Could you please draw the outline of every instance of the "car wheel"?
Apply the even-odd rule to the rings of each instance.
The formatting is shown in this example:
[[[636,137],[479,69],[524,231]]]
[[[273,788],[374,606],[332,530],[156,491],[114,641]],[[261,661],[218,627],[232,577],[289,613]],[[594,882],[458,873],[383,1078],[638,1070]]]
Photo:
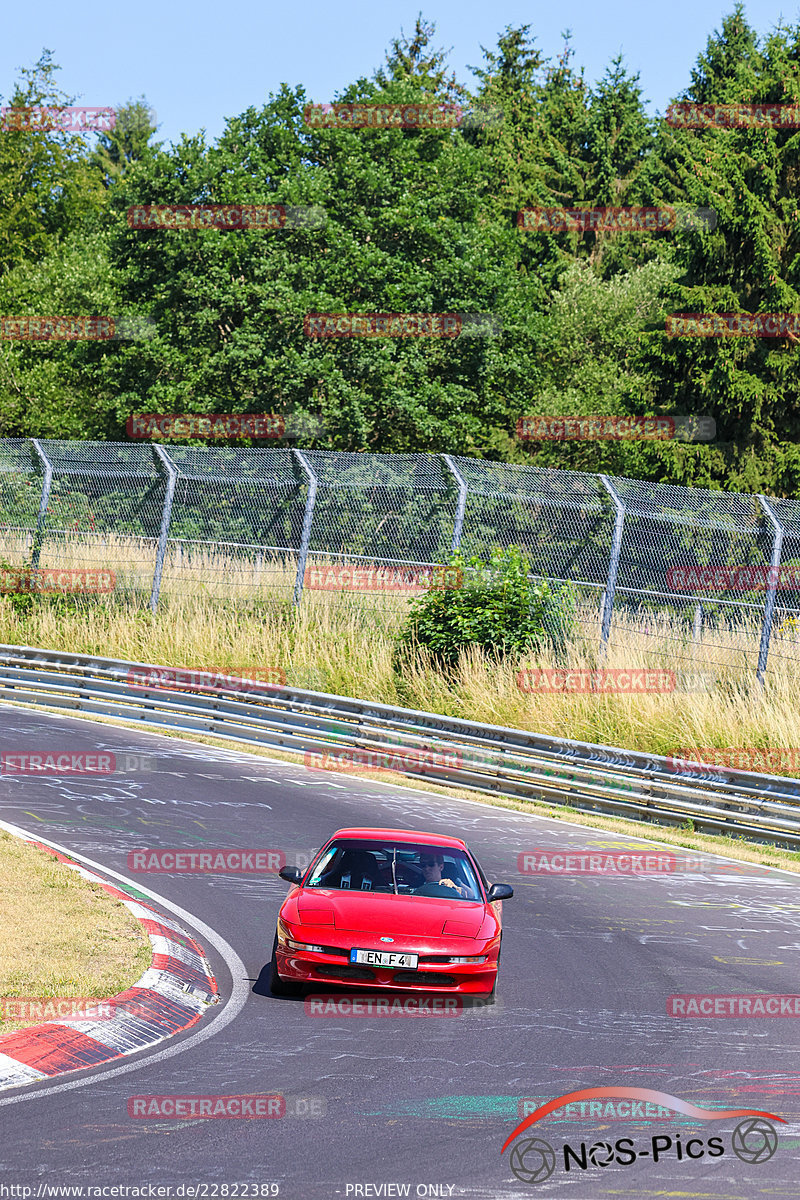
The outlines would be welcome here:
[[[495,975],[493,986],[490,992],[481,998],[485,1005],[492,1005],[496,1002],[497,986],[497,982],[499,975],[499,968],[501,947],[499,948],[498,954],[497,971]],[[502,947],[502,935],[501,937],[501,945]]]
[[[302,993],[303,984],[283,979],[278,975],[276,954],[277,944],[277,932],[273,944],[269,983],[271,993],[277,997],[296,997]]]

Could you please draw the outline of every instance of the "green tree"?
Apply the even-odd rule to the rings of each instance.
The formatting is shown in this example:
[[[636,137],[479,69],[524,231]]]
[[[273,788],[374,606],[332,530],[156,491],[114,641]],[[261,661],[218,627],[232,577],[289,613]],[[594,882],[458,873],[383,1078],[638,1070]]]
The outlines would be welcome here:
[[[692,207],[714,209],[718,224],[711,232],[699,227],[676,241],[676,261],[682,272],[670,293],[669,312],[800,312],[800,208],[797,202],[797,180],[800,175],[800,135],[797,130],[774,128],[684,128],[663,124],[647,171],[668,203],[680,200]],[[707,411],[717,419],[718,441],[706,452],[707,469],[719,483],[737,490],[795,493],[800,482],[800,434],[798,346],[793,338],[666,338],[663,326],[646,337],[651,375],[657,381],[658,401],[681,411]],[[800,100],[800,28],[778,28],[761,48],[739,5],[710,40],[692,75],[692,84],[680,100],[689,102],[797,104]]]
[[[37,436],[68,439],[107,438],[115,431],[116,398],[105,383],[104,359],[126,353],[124,343],[9,341],[0,343],[0,436]],[[115,276],[109,261],[107,233],[78,229],[52,241],[47,254],[38,261],[23,261],[0,278],[0,312],[17,314],[104,315],[119,316],[121,307]]]
[[[144,96],[137,100],[115,107],[116,118],[113,130],[99,134],[97,145],[90,161],[100,172],[106,187],[110,188],[118,181],[128,166],[145,158],[152,150],[150,140],[156,129],[155,116]]]
[[[159,323],[159,337],[110,364],[120,396],[119,423],[146,404],[149,411],[319,411],[327,425],[326,444],[334,448],[382,450],[466,449],[482,435],[493,404],[484,382],[499,351],[496,338],[374,340],[312,339],[304,332],[303,317],[308,312],[494,312],[508,282],[507,253],[513,253],[514,236],[481,226],[476,188],[477,152],[460,133],[440,130],[350,130],[310,128],[303,123],[304,93],[284,87],[260,112],[252,109],[231,121],[216,147],[193,138],[132,165],[114,191],[113,261],[124,281],[125,299],[152,311]],[[277,234],[208,230],[171,233],[128,230],[123,215],[131,204],[201,202],[322,206],[328,218],[324,228],[285,228]],[[427,98],[406,70],[380,90],[374,81],[348,90],[344,98],[396,103]]]
[[[89,167],[82,138],[69,132],[28,129],[10,129],[0,135],[0,275],[24,259],[39,258],[44,254],[56,234],[97,218],[102,209],[103,200],[97,176]],[[14,108],[61,107],[73,104],[73,99],[58,88],[55,78],[58,67],[52,62],[52,53],[45,49],[34,67],[22,70],[22,80],[15,86],[9,105]]]

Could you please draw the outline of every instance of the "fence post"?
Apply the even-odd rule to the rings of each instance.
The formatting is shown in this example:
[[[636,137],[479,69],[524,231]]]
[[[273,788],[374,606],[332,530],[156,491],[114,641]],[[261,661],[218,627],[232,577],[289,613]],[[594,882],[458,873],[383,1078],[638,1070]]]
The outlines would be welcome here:
[[[702,603],[697,603],[695,610],[693,628],[692,640],[696,642],[700,641],[702,626],[703,608]]]
[[[160,593],[161,581],[170,525],[177,478],[177,469],[161,445],[152,442],[151,447],[155,457],[157,467],[166,472],[167,480],[163,510],[158,542],[150,602],[151,611],[155,612],[157,607]]]
[[[31,438],[31,442],[43,469],[43,483],[36,529],[33,542],[31,562],[32,569],[37,569],[39,561],[45,521],[53,477],[53,466],[40,444],[39,439]]]
[[[605,650],[609,637],[621,548],[624,522],[626,510],[623,502],[606,475],[598,476],[614,504],[616,514],[606,587],[604,595],[605,599],[602,616],[601,637],[601,653]]]
[[[459,550],[462,533],[468,489],[466,482],[449,454],[442,454],[441,457],[458,485],[459,493],[452,540],[451,553],[456,554]]]
[[[305,509],[293,599],[294,604],[299,604],[303,589],[305,569],[309,546],[318,484],[318,479],[310,463],[303,452],[293,447],[290,452],[299,463],[308,481],[308,492]]]
[[[758,495],[758,499],[764,512],[772,526],[774,533],[769,575],[767,581],[766,599],[757,668],[757,678],[763,687],[773,621],[784,534],[784,529],[764,495]]]

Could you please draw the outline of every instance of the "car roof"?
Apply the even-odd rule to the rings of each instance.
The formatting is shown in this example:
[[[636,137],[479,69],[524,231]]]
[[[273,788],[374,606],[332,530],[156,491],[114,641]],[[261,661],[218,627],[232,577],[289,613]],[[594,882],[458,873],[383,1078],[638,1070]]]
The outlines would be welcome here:
[[[466,843],[461,839],[453,836],[426,832],[380,828],[359,827],[339,829],[329,840],[344,838],[359,838],[390,839],[397,842],[406,842],[420,844],[432,844],[443,847],[449,846],[455,848],[466,849]]]

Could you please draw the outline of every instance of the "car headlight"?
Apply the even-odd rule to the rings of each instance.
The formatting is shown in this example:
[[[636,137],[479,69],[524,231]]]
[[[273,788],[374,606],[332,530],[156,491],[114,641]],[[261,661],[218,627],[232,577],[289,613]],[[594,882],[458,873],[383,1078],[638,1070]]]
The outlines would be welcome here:
[[[278,944],[287,949],[301,951],[324,952],[324,946],[303,943],[292,939],[289,935],[289,930],[280,919],[277,924],[277,932]]]
[[[488,956],[455,957],[451,958],[447,961],[451,964],[469,964],[482,963],[487,961]]]

